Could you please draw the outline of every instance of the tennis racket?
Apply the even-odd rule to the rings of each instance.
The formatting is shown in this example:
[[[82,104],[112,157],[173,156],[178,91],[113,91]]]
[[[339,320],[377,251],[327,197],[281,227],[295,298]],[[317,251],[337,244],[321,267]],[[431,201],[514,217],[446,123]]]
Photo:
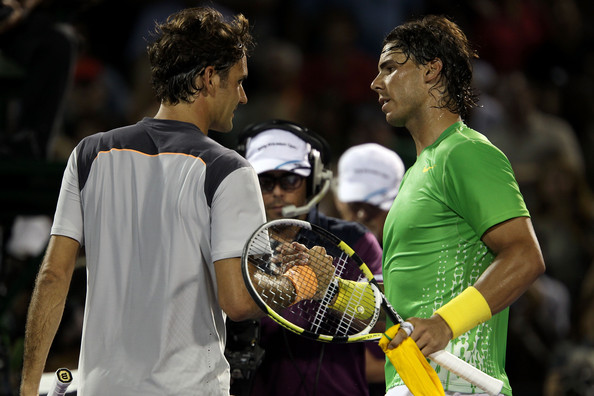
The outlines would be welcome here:
[[[384,333],[375,329],[382,310],[395,323],[404,324],[403,320],[386,299],[372,273],[364,262],[347,244],[325,229],[305,221],[293,219],[283,219],[267,222],[257,229],[246,243],[242,256],[242,273],[248,290],[258,306],[280,325],[293,332],[316,341],[335,343],[347,343],[379,340]],[[428,356],[432,361],[490,394],[497,395],[501,390],[503,383],[446,351],[442,350]]]
[[[61,396],[65,395],[68,388],[72,382],[73,378],[71,371],[65,368],[61,368],[56,371],[54,381],[50,390],[48,393],[48,396]]]

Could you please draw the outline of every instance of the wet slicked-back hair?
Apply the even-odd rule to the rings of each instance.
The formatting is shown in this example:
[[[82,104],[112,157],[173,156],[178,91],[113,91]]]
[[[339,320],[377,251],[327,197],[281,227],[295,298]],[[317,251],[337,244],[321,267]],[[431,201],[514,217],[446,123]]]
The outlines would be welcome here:
[[[227,77],[229,69],[249,53],[253,49],[254,43],[249,28],[249,22],[243,15],[239,14],[229,21],[225,20],[221,13],[211,8],[205,7],[197,7],[182,10],[168,17],[166,22],[156,26],[154,35],[155,39],[147,48],[149,60],[151,66],[152,84],[158,99],[162,102],[170,104],[176,104],[180,102],[191,103],[194,97],[202,88],[196,84],[197,77],[201,75],[207,66],[213,66],[224,81]]]
[[[471,109],[477,105],[477,96],[472,87],[472,60],[479,57],[471,47],[467,37],[457,25],[444,16],[429,15],[417,20],[400,25],[393,29],[385,38],[383,44],[384,51],[400,50],[410,59],[418,65],[425,65],[438,57],[443,63],[440,79],[433,89],[438,89],[439,94],[442,94],[440,107],[446,108],[465,119]]]

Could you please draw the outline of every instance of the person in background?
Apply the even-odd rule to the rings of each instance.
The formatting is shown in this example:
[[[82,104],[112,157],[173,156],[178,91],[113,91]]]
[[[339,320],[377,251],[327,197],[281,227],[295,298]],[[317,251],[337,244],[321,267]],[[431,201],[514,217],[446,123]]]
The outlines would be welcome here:
[[[209,129],[227,133],[232,129],[234,109],[248,101],[242,84],[247,76],[247,55],[253,44],[248,21],[242,14],[227,20],[212,8],[189,8],[172,15],[164,23],[157,26],[155,39],[148,47],[153,83],[160,106],[154,118],[144,118],[136,124],[89,136],[80,142],[70,156],[64,175],[48,247],[38,275],[28,314],[21,388],[21,396],[37,395],[41,377],[50,347],[59,325],[80,246],[85,246],[88,283],[80,358],[78,395],[193,395],[197,394],[228,395],[230,386],[229,365],[224,357],[225,315],[238,321],[262,315],[243,285],[240,262],[243,245],[255,228],[264,222],[265,214],[256,174],[248,162],[232,150],[225,148],[208,137]]]
[[[75,61],[78,55],[80,44],[72,22],[68,21],[73,15],[62,20],[64,16],[78,12],[78,4],[71,3],[63,8],[61,2],[42,0],[0,0],[0,62],[12,65],[16,75],[5,80],[8,68],[1,73],[3,94],[0,98],[0,103],[9,99],[19,106],[13,106],[7,114],[2,114],[0,126],[0,157],[33,159],[42,161],[51,160],[50,151],[52,140],[62,123],[66,93],[73,79]]]
[[[430,15],[395,27],[385,38],[378,63],[378,74],[371,84],[378,97],[387,122],[394,127],[405,127],[415,141],[417,160],[407,171],[385,223],[383,245],[383,271],[386,296],[404,318],[414,326],[411,336],[426,357],[444,348],[490,375],[503,381],[502,395],[511,395],[512,391],[505,370],[506,345],[509,307],[545,270],[544,260],[524,201],[508,159],[480,133],[469,128],[463,120],[477,103],[472,87],[472,61],[476,56],[465,35],[457,25],[445,17]],[[477,389],[466,381],[440,368],[437,372],[447,394],[477,394]],[[411,395],[409,391],[389,361],[386,365],[387,396]],[[389,344],[389,348],[396,348],[408,335],[400,330]]]
[[[338,175],[336,179],[335,204],[343,219],[360,222],[373,232],[381,245],[382,243],[384,222],[391,206],[398,192],[401,181],[405,171],[404,163],[396,152],[376,143],[366,143],[348,148],[341,156],[338,162]]]
[[[340,157],[338,163],[338,174],[335,179],[334,192],[334,199],[335,205],[342,218],[346,220],[359,222],[368,228],[376,236],[381,247],[384,223],[389,210],[398,192],[399,186],[405,171],[405,166],[399,155],[393,151],[377,143],[365,143],[348,148]],[[366,344],[366,376],[370,386],[370,394],[384,395],[385,391],[385,377],[384,372],[385,354],[378,346],[371,344]],[[378,274],[376,277],[381,283],[382,277]]]
[[[379,274],[381,270],[381,247],[372,233],[360,224],[326,216],[317,209],[316,204],[330,188],[332,172],[328,169],[330,150],[325,140],[314,132],[295,123],[281,120],[272,120],[247,127],[239,136],[238,150],[244,154],[258,174],[267,220],[287,218],[298,218],[318,225],[336,235],[353,248],[368,265],[372,272]],[[260,322],[260,346],[266,351],[261,365],[254,373],[251,395],[358,395],[368,395],[368,386],[365,375],[365,347],[363,343],[350,345],[321,343],[304,338],[285,329],[269,318],[262,318]]]

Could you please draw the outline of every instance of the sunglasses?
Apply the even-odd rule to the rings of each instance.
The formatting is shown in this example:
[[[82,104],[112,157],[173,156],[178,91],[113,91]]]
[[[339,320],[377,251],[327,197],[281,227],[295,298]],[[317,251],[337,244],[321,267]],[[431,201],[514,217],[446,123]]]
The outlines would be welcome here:
[[[260,185],[262,192],[267,193],[272,192],[277,184],[285,191],[293,191],[299,188],[302,184],[304,177],[293,173],[285,173],[279,176],[274,176],[267,174],[262,174],[258,176]]]

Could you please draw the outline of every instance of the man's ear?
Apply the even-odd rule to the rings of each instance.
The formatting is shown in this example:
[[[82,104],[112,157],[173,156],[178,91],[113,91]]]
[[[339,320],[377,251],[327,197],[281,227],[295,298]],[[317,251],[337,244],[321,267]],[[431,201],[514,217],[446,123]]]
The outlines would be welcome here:
[[[428,62],[425,66],[425,81],[428,82],[435,81],[439,76],[443,68],[443,63],[440,58],[436,58]]]
[[[202,79],[203,85],[202,93],[205,95],[214,95],[215,89],[217,85],[220,78],[214,67],[215,66],[209,66],[205,68],[205,69],[202,75]]]

